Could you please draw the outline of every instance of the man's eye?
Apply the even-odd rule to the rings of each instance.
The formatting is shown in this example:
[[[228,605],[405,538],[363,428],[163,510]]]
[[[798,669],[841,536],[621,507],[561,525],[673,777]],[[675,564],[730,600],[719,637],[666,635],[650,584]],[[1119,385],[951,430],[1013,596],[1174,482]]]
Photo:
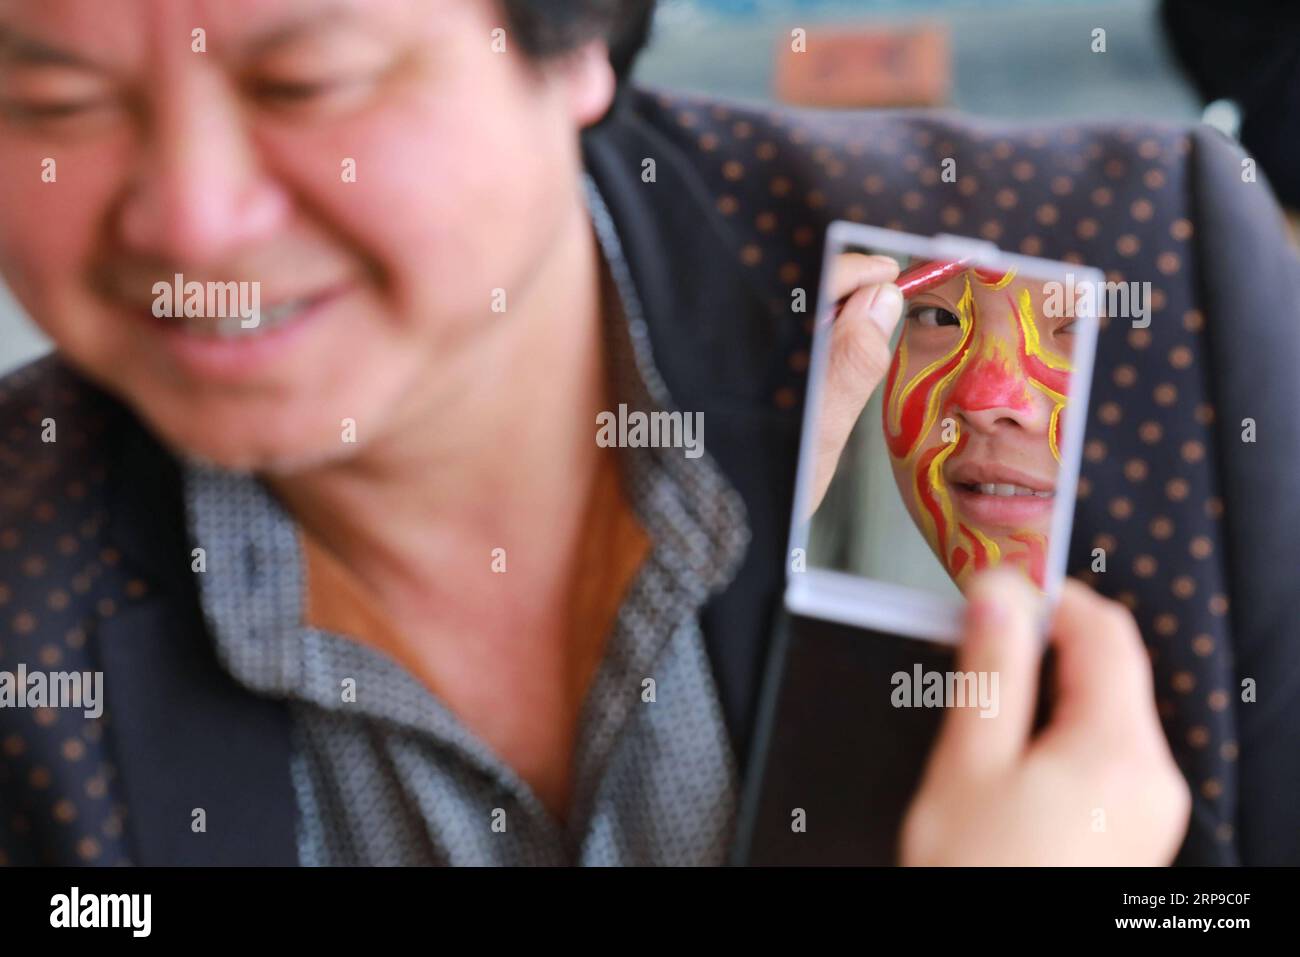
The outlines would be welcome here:
[[[11,121],[22,124],[55,123],[109,111],[117,101],[114,91],[99,77],[82,70],[59,67],[11,67],[0,70],[0,114]]]
[[[260,80],[251,84],[252,93],[260,99],[270,102],[289,104],[308,101],[322,97],[346,85],[343,81],[325,80],[312,81]]]
[[[935,306],[916,306],[909,311],[908,317],[918,325],[924,327],[959,326],[961,321],[955,314],[945,309]]]
[[[1075,331],[1076,320],[1071,320],[1058,327],[1055,331],[1055,335],[1072,335]]]
[[[0,112],[17,122],[24,123],[50,123],[75,120],[100,113],[109,108],[109,102],[102,100],[44,101],[0,100]]]
[[[365,100],[375,89],[383,73],[366,68],[337,71],[324,76],[307,71],[267,74],[249,79],[246,84],[249,95],[259,102],[273,108],[291,109],[298,108],[343,109]]]

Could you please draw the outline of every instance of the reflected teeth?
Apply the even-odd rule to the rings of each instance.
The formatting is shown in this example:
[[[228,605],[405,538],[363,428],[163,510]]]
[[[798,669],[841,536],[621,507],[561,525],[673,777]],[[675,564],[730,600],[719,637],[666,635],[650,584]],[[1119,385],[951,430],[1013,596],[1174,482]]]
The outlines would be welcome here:
[[[982,494],[1003,497],[1031,496],[1042,498],[1049,498],[1054,494],[1050,491],[1038,491],[1014,484],[994,483],[981,483],[974,487]]]

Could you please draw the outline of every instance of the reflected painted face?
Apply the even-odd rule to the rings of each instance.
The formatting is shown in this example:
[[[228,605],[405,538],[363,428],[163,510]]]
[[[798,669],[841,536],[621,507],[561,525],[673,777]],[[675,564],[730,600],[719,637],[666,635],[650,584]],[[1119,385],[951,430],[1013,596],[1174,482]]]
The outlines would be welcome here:
[[[956,584],[962,588],[972,572],[1004,562],[1018,565],[1041,589],[1060,458],[1062,414],[1069,391],[1074,319],[1042,317],[1043,282],[1017,279],[1015,274],[968,268],[906,301],[903,330],[887,377],[883,424],[896,482],[911,516]]]

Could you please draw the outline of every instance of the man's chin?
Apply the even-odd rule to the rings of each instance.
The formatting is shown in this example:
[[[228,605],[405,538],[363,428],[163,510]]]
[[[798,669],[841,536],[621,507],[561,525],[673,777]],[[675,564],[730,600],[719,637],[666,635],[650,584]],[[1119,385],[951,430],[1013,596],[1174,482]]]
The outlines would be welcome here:
[[[177,421],[172,416],[148,417],[149,427],[162,443],[180,459],[194,465],[234,472],[268,474],[284,476],[345,460],[357,454],[358,444],[344,441],[338,428],[323,435],[313,435],[305,429],[276,428],[265,421],[255,425],[231,425],[196,419]]]
[[[341,450],[308,449],[268,452],[261,450],[224,450],[214,453],[178,447],[167,443],[177,457],[194,466],[243,474],[252,474],[287,477],[345,460],[356,454],[355,449]]]

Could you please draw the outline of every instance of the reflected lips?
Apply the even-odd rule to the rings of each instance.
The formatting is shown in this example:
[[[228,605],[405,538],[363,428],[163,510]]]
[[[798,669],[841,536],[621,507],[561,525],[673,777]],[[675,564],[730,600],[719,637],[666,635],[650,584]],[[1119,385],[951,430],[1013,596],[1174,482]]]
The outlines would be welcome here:
[[[964,514],[979,524],[1021,527],[1051,513],[1055,500],[1053,484],[1037,476],[995,463],[964,462],[951,465],[944,477],[952,492],[955,502]]]

